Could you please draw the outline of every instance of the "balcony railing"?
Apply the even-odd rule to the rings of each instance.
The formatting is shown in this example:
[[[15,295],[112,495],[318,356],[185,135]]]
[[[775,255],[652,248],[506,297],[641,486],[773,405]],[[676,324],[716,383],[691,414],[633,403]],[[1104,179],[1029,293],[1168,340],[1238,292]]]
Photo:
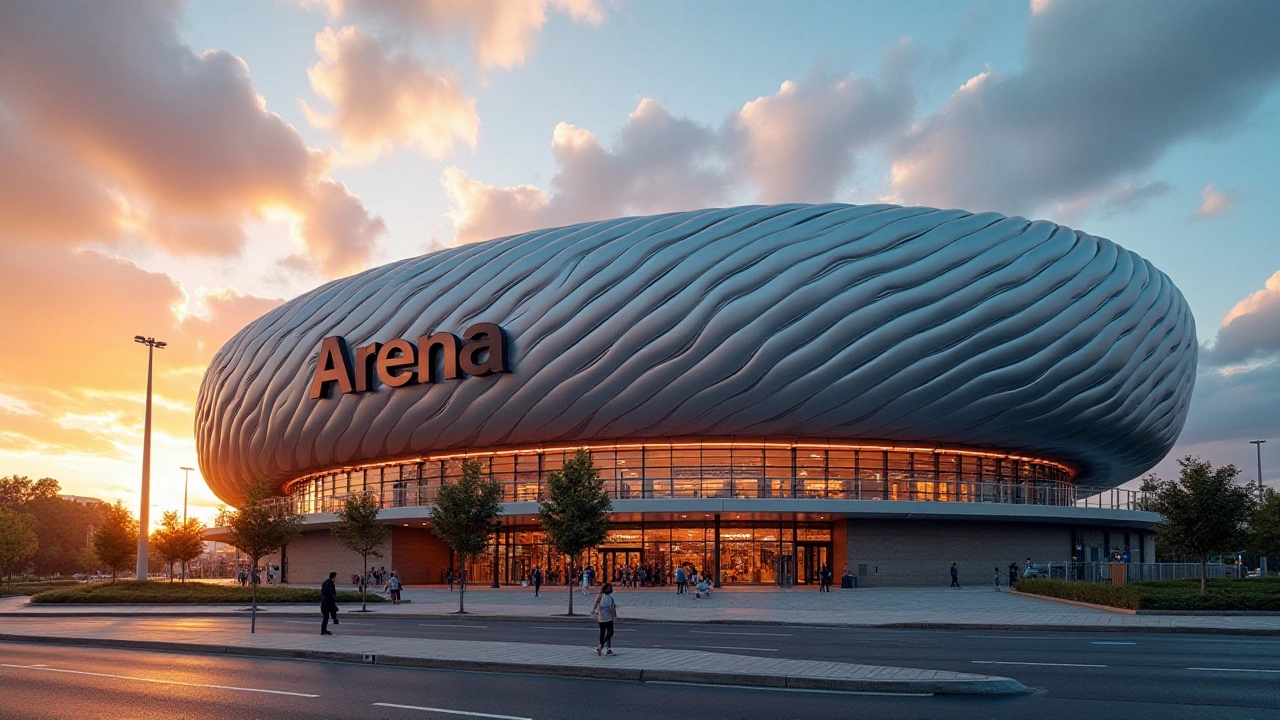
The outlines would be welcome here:
[[[613,500],[683,499],[804,499],[982,503],[1134,510],[1147,510],[1151,504],[1148,495],[1140,491],[1117,488],[1093,488],[1052,481],[1006,482],[943,482],[914,480],[838,479],[817,480],[803,477],[733,478],[684,477],[680,478],[608,479],[604,487]],[[308,492],[270,499],[271,506],[301,514],[336,512],[344,507],[347,497],[358,492],[372,492],[379,496],[381,508],[426,507],[434,503],[440,485],[420,485],[398,482],[344,493],[321,496]],[[535,502],[543,496],[544,486],[537,481],[503,483],[503,502]]]

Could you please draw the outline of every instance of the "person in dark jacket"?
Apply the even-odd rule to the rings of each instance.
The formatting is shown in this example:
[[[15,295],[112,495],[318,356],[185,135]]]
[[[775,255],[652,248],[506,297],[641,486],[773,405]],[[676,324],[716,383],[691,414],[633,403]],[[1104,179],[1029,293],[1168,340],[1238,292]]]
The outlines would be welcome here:
[[[532,581],[535,591],[535,597],[539,597],[540,590],[543,580],[542,572],[540,568],[534,568],[532,575]]]
[[[335,625],[339,624],[337,615],[338,609],[336,598],[336,589],[335,580],[337,573],[332,571],[321,585],[321,602],[322,620],[321,635],[332,635],[333,633],[326,628],[331,617]]]

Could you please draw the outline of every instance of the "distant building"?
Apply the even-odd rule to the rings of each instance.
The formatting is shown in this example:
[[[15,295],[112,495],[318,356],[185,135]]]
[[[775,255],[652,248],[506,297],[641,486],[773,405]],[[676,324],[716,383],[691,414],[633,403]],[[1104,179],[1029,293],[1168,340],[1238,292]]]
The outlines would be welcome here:
[[[1154,561],[1153,514],[1138,493],[1116,489],[1163,459],[1184,426],[1196,370],[1197,344],[1191,309],[1170,279],[1142,258],[1110,241],[1051,223],[995,214],[884,205],[779,205],[707,210],[611,220],[521,234],[405,259],[326,284],[256,319],[218,352],[204,378],[198,402],[196,437],[202,473],[220,499],[242,503],[245,481],[262,477],[305,522],[303,535],[278,559],[292,582],[318,582],[332,569],[349,579],[360,560],[337,546],[327,529],[352,493],[375,492],[394,531],[383,564],[411,583],[438,583],[454,559],[428,528],[428,511],[440,486],[458,477],[463,459],[474,459],[506,489],[501,529],[468,572],[476,580],[518,583],[534,566],[563,581],[567,561],[545,542],[536,514],[547,476],[578,449],[588,449],[613,499],[613,528],[606,542],[585,557],[602,581],[625,565],[669,581],[676,567],[691,565],[725,583],[816,583],[822,564],[869,585],[947,584],[950,564],[958,560],[964,582],[1030,556],[1038,561],[1105,560],[1113,547],[1130,547],[1135,561]]]
[[[62,499],[87,506],[93,506],[105,504],[101,499],[91,497],[74,495],[64,495],[66,494],[58,496]]]

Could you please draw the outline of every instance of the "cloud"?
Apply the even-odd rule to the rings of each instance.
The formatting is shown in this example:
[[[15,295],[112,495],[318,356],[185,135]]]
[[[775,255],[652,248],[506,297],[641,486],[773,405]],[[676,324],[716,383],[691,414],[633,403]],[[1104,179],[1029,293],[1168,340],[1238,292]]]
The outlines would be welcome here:
[[[1125,182],[1107,190],[1096,201],[1090,200],[1089,204],[1097,204],[1100,213],[1103,217],[1107,217],[1134,212],[1145,206],[1154,199],[1168,195],[1174,190],[1172,185],[1164,181],[1157,181],[1136,186],[1133,182]]]
[[[535,38],[546,22],[547,0],[329,0],[329,9],[332,16],[339,18],[361,17],[377,20],[394,30],[413,29],[439,40],[446,40],[463,33],[474,40],[477,63],[483,68],[499,67],[509,69],[523,63],[533,50]],[[598,24],[604,19],[601,3],[591,0],[555,0],[549,5],[568,14],[574,21]]]
[[[311,124],[337,132],[342,140],[345,156],[356,162],[364,162],[391,151],[397,145],[410,146],[429,157],[438,159],[451,154],[458,142],[475,149],[480,121],[475,109],[475,100],[463,93],[461,78],[453,71],[434,72],[406,52],[394,53],[383,44],[354,27],[346,27],[336,32],[327,28],[316,36],[315,45],[322,59],[308,71],[312,89],[335,108],[329,115],[304,106]]]
[[[1241,123],[1280,78],[1280,47],[1272,30],[1280,24],[1280,5],[1274,3],[1112,2],[1085,0],[1074,2],[1037,3],[1026,27],[1026,61],[1017,72],[1005,74],[989,69],[971,78],[938,111],[919,121],[896,151],[891,175],[894,192],[909,202],[1025,214],[1103,190],[1123,177],[1136,175],[1150,168],[1174,143],[1227,130]]]
[[[1225,316],[1213,344],[1202,352],[1202,356],[1208,365],[1221,368],[1249,363],[1266,362],[1280,358],[1280,270],[1267,279],[1264,288],[1251,294],[1236,304]]]
[[[497,187],[477,181],[458,168],[447,168],[440,180],[453,205],[448,215],[456,229],[456,242],[463,243],[549,226],[569,224],[628,214],[641,214],[701,207],[725,201],[733,187],[718,152],[719,136],[713,129],[686,119],[673,117],[659,102],[644,98],[626,120],[612,148],[607,150],[593,133],[568,123],[559,123],[553,131],[552,152],[557,168],[549,193],[532,186]]]
[[[855,74],[840,78],[815,76],[802,83],[786,81],[777,94],[747,102],[732,120],[730,134],[736,167],[759,188],[762,202],[820,202],[832,199],[840,183],[854,172],[857,152],[902,133],[910,120],[915,99],[906,75],[914,61],[909,44],[904,42],[885,51],[884,63],[886,80],[881,84]]]
[[[31,182],[18,197],[0,201],[0,229],[15,242],[55,238],[78,243],[135,237],[175,254],[235,256],[245,243],[243,224],[280,208],[303,219],[301,243],[311,252],[332,257],[335,244],[346,247],[345,255],[364,261],[371,246],[363,229],[378,222],[355,200],[364,222],[352,222],[345,214],[332,226],[317,211],[334,192],[325,156],[308,148],[294,128],[266,109],[241,59],[221,51],[194,52],[179,41],[177,3],[87,4],[51,0],[47,2],[8,4],[0,8],[0,156],[15,163],[0,163],[0,185],[21,184],[21,168],[35,168]],[[53,207],[66,210],[43,230],[33,219]]]
[[[1225,214],[1237,200],[1235,195],[1219,189],[1212,183],[1207,183],[1200,193],[1202,202],[1193,215],[1193,219],[1205,218]]]

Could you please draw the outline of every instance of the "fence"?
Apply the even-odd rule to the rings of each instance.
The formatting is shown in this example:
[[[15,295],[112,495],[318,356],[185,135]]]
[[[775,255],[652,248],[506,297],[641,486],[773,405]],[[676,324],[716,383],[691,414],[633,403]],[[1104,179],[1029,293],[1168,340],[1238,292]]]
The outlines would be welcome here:
[[[1076,582],[1135,582],[1153,580],[1199,579],[1201,570],[1199,563],[1121,563],[1099,562],[1051,562],[1032,565],[1033,573],[1026,574],[1027,577],[1045,577]],[[1206,567],[1206,577],[1211,578],[1233,578],[1243,576],[1243,565],[1219,563],[1209,563]]]

